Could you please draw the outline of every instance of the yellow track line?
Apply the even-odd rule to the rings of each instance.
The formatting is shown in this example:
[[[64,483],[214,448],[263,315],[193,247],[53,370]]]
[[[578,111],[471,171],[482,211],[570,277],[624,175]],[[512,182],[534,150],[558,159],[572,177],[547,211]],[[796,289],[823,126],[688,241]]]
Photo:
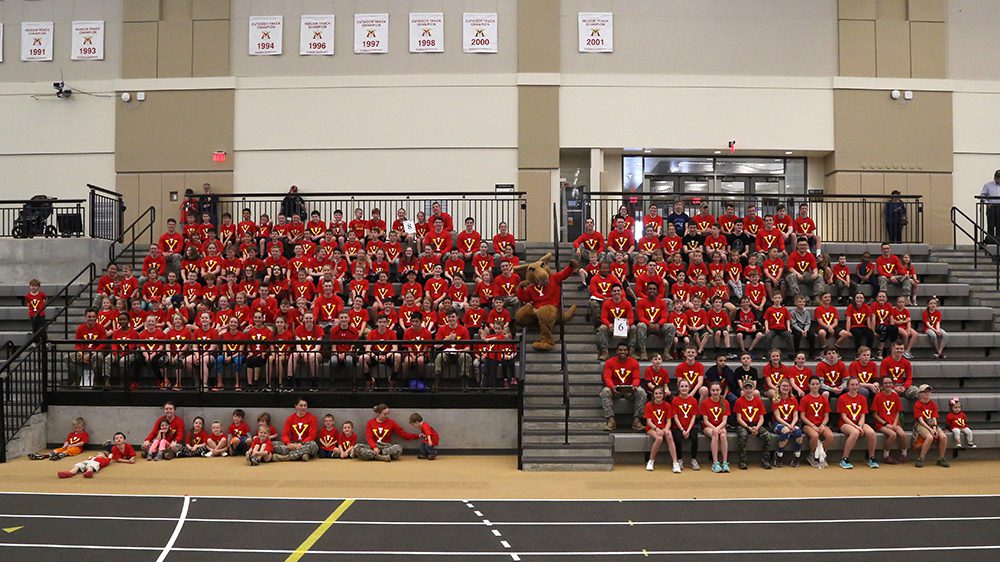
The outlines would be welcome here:
[[[355,499],[346,499],[306,538],[286,560],[286,562],[296,562],[302,558],[342,515],[354,503]]]

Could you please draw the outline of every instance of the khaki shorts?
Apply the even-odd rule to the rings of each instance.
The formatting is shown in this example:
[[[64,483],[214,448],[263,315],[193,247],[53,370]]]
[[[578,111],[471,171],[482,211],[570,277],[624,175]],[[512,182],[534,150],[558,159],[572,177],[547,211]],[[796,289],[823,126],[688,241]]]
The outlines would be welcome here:
[[[925,440],[930,439],[934,437],[934,433],[929,429],[922,425],[915,425],[914,429],[921,438]]]

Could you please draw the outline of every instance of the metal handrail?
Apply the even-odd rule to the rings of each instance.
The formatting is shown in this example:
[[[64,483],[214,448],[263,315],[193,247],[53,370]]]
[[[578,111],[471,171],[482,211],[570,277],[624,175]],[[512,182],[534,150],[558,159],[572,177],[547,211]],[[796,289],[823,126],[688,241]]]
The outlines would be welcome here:
[[[523,470],[523,434],[524,400],[525,370],[527,329],[522,327],[520,334],[520,341],[518,349],[518,378],[517,407],[517,424],[518,428],[517,435],[517,470]]]
[[[114,191],[91,184],[86,184],[90,191],[89,195],[90,215],[90,236],[93,238],[99,238],[109,240],[113,240],[118,239],[121,235],[125,208],[123,195]],[[113,200],[115,205],[115,214],[112,228],[113,232],[109,233],[99,232],[97,227],[99,212],[98,198],[109,200]]]
[[[973,251],[974,267],[978,269],[978,256],[980,249],[994,261],[995,276],[995,289],[1000,291],[1000,242],[993,240],[998,246],[996,253],[989,250],[988,238],[990,238],[987,231],[981,227],[978,223],[954,205],[951,209],[951,222],[953,226],[953,249],[957,249],[957,233],[960,231],[973,242]],[[958,223],[959,216],[972,225],[973,233],[971,234]],[[981,242],[979,236],[982,232],[983,237]]]
[[[569,428],[570,406],[568,369],[568,362],[565,338],[565,324],[560,317],[559,323],[560,345],[560,361],[563,378],[562,385],[562,396],[564,408],[564,443],[569,444]],[[553,244],[555,259],[555,268],[561,271],[561,261],[560,244],[558,236],[558,205],[553,203]],[[564,295],[560,289],[559,315],[564,311]]]
[[[123,231],[121,236],[110,245],[108,251],[108,258],[109,263],[116,263],[121,256],[128,250],[134,248],[139,238],[147,232],[149,233],[150,245],[153,245],[153,231],[156,221],[156,207],[150,206],[127,227]],[[132,237],[129,243],[123,247],[116,255],[115,250],[115,244],[122,244],[131,230]],[[148,224],[145,225],[142,230],[136,233],[136,227],[140,221],[149,216]]]

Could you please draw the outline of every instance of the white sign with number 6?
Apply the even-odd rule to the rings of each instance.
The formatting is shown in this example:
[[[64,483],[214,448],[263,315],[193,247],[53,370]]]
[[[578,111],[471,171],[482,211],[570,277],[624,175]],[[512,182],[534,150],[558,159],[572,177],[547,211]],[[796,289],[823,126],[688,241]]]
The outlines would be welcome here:
[[[335,15],[302,15],[301,19],[300,40],[300,55],[334,55]]]

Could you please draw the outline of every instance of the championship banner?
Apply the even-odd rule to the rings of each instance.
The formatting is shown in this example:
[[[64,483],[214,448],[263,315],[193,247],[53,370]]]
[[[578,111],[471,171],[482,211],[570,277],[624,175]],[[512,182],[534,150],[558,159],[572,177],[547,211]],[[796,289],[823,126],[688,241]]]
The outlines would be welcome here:
[[[4,62],[3,61],[3,36],[4,26],[2,22],[0,22],[0,63]]]
[[[302,15],[301,19],[300,40],[300,55],[334,55],[335,15]]]
[[[355,14],[354,47],[354,52],[358,54],[371,53],[388,53],[389,14],[382,14]]]
[[[444,13],[409,13],[410,28],[409,35],[409,51],[413,53],[444,52]]]
[[[498,53],[497,37],[498,33],[498,18],[497,13],[464,13],[463,18],[463,52],[468,53]]]
[[[73,21],[72,26],[72,43],[71,60],[104,60],[104,39],[105,21]]]
[[[259,56],[282,55],[282,36],[283,16],[255,16],[249,18],[249,56]]]
[[[21,27],[21,61],[53,61],[53,22],[22,22]]]
[[[591,53],[598,52],[613,52],[613,13],[606,13],[578,12],[579,22],[579,52],[587,52]]]

